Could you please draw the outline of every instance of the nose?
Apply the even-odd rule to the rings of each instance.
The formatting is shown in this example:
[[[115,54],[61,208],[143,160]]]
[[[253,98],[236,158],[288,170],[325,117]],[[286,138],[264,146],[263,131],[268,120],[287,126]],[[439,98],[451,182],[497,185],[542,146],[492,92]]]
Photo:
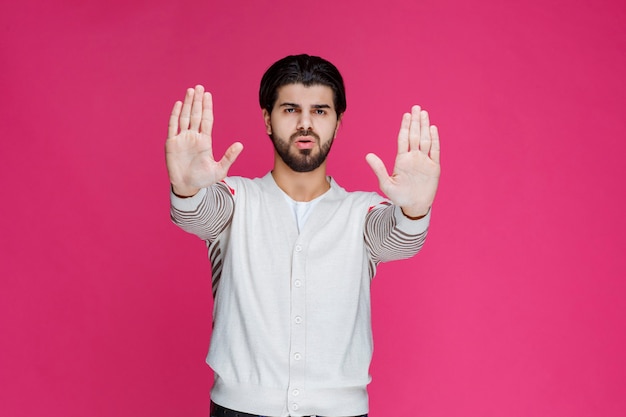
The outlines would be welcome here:
[[[312,123],[310,115],[306,112],[301,112],[299,117],[297,129],[300,130],[310,130],[312,127]]]

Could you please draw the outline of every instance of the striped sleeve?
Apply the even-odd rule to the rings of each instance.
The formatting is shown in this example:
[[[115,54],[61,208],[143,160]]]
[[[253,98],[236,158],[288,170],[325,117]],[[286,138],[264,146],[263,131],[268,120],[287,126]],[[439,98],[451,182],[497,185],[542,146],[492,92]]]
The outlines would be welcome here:
[[[195,235],[211,244],[218,236],[230,223],[232,219],[234,210],[234,201],[231,189],[225,183],[221,182],[202,190],[193,197],[183,199],[171,194],[171,218],[173,222],[184,230]]]
[[[371,254],[371,260],[374,264],[394,260],[404,259],[414,256],[422,248],[427,234],[430,217],[430,210],[427,216],[419,220],[410,220],[403,215],[400,207],[384,202],[371,208],[366,217],[365,224],[365,242]]]

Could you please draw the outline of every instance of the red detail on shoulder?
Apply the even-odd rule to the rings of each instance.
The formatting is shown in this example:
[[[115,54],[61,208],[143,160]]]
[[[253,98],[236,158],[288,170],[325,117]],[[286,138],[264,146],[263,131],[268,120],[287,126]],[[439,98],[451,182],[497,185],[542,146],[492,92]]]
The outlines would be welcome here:
[[[382,201],[376,205],[372,206],[371,205],[368,209],[368,213],[369,212],[378,206],[382,206],[382,205],[386,206],[390,206],[392,204],[387,201]]]
[[[234,194],[235,196],[235,190],[226,183],[225,180],[220,181],[225,184],[233,196]]]

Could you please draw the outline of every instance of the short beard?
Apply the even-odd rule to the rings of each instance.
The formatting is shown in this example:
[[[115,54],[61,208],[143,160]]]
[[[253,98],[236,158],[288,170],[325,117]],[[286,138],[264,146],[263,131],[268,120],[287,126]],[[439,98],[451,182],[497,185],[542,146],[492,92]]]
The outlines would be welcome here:
[[[330,151],[334,138],[332,138],[321,146],[318,154],[312,155],[312,149],[302,149],[295,153],[290,152],[292,143],[300,136],[313,136],[319,145],[320,139],[318,135],[311,131],[301,131],[292,135],[288,142],[279,138],[275,138],[273,134],[269,135],[276,151],[284,163],[295,172],[309,172],[318,168],[326,160],[327,156]]]

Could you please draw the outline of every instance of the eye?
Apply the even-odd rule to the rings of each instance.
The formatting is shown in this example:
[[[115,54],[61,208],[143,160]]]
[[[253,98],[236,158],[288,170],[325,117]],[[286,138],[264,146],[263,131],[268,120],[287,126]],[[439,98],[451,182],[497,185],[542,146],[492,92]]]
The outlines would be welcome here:
[[[326,114],[326,110],[322,109],[316,109],[315,112],[316,115],[324,115]]]
[[[295,113],[295,109],[293,108],[285,108],[285,113]]]

